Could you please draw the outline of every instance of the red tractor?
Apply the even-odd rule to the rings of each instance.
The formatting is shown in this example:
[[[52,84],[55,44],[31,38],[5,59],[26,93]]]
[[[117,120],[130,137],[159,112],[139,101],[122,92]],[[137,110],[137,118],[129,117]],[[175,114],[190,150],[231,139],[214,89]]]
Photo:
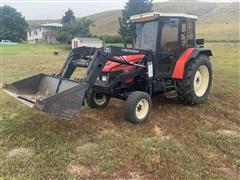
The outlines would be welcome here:
[[[61,117],[71,117],[79,111],[85,100],[90,108],[103,108],[107,106],[111,97],[127,101],[124,106],[126,119],[133,123],[140,123],[147,120],[151,111],[152,103],[151,99],[153,95],[161,93],[165,94],[167,98],[178,98],[183,104],[194,105],[204,102],[207,98],[210,90],[212,79],[212,68],[209,58],[212,54],[211,50],[203,48],[204,43],[203,39],[195,39],[195,26],[196,16],[181,14],[173,14],[152,12],[133,16],[129,19],[133,30],[133,48],[106,46],[101,48],[81,47],[73,49],[68,57],[59,73],[55,75],[49,75],[39,74],[4,86],[5,91],[31,107],[34,107],[42,111],[54,114]],[[70,80],[73,73],[79,67],[87,67],[85,76],[81,79],[77,80]],[[173,90],[175,93],[168,93]]]

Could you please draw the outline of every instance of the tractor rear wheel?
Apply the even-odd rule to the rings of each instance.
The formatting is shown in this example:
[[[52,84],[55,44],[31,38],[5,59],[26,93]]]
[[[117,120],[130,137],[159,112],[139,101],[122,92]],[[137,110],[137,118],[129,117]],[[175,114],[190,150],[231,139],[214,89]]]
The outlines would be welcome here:
[[[100,92],[94,91],[96,90],[91,90],[89,94],[86,99],[86,101],[89,107],[94,108],[100,108],[98,109],[104,108],[108,105],[110,98],[110,97]]]
[[[204,102],[208,97],[210,91],[212,80],[212,68],[211,63],[209,59],[206,55],[199,55],[198,57],[189,61],[185,68],[184,78],[181,80],[176,81],[177,83],[177,95],[179,100],[185,104],[192,105],[198,104]]]
[[[125,115],[126,119],[131,122],[134,123],[141,123],[145,122],[148,118],[151,111],[152,104],[151,97],[147,93],[139,91],[135,91],[130,95],[128,97],[124,107]]]

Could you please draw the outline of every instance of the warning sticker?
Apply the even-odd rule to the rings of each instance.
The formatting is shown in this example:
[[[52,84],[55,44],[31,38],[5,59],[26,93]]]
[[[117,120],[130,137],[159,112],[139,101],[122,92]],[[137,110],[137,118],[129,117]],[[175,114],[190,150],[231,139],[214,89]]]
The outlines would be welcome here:
[[[148,75],[149,79],[151,77],[153,77],[153,66],[152,62],[148,62],[147,66],[148,64]]]

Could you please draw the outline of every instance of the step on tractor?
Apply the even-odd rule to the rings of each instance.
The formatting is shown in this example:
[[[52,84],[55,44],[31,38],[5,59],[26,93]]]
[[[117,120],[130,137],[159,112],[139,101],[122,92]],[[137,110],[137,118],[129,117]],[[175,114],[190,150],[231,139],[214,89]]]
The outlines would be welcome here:
[[[211,50],[204,48],[204,39],[195,39],[195,24],[197,17],[192,15],[151,12],[142,14],[131,16],[129,21],[129,25],[133,31],[132,36],[133,41],[132,48],[109,46],[104,46],[100,48],[88,47],[79,47],[73,48],[58,74],[52,75],[39,74],[10,84],[4,85],[3,89],[11,95],[29,106],[44,112],[53,114],[63,118],[71,118],[79,112],[82,106],[86,103],[92,108],[103,108],[107,106],[111,98],[115,98],[126,101],[124,105],[125,118],[132,123],[141,123],[147,120],[150,114],[152,106],[152,96],[162,93],[168,98],[176,98],[184,104],[191,105],[195,105],[206,101],[210,90],[212,79],[212,67],[209,58],[212,54]],[[77,68],[81,68],[86,67],[85,76],[72,80],[71,76]]]

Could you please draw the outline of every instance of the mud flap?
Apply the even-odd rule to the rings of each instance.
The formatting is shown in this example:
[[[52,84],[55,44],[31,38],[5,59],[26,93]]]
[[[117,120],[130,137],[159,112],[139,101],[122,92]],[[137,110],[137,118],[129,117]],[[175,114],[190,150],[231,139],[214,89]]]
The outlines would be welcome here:
[[[82,105],[85,97],[86,91],[88,88],[88,84],[81,82],[72,81],[70,80],[52,76],[41,74],[39,74],[13,83],[4,85],[3,90],[9,94],[22,102],[30,107],[34,107],[41,111],[49,113],[65,118],[69,118],[73,117],[76,113],[80,111]]]

